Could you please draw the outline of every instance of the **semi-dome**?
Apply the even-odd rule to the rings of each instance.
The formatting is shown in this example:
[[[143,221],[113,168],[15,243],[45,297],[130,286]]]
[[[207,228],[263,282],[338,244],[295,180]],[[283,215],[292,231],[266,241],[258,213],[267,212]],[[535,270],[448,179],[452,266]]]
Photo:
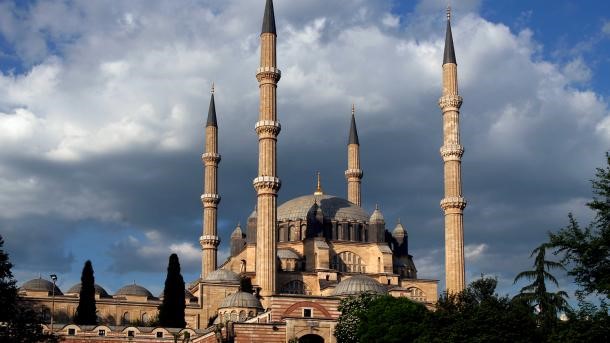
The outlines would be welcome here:
[[[144,296],[152,298],[153,296],[151,292],[145,288],[141,286],[134,283],[134,284],[127,285],[121,288],[117,291],[115,295],[130,296]]]
[[[312,207],[316,204],[322,209],[324,219],[329,220],[338,220],[357,221],[368,222],[369,216],[361,207],[345,199],[330,195],[320,194],[322,195],[306,195],[289,200],[278,207],[277,221],[282,221],[302,219],[305,220]]]
[[[235,308],[233,307],[242,308],[254,308],[261,309],[263,308],[261,303],[253,294],[245,292],[240,291],[226,297],[222,302],[219,307],[219,309],[226,308]]]
[[[41,292],[47,292],[52,293],[54,286],[52,282],[41,278],[36,278],[38,279],[33,279],[26,282],[19,288],[24,291]],[[60,289],[55,284],[55,295],[63,295]]]
[[[94,284],[95,294],[100,296],[101,297],[109,297],[109,295],[105,289],[99,285],[98,284]],[[74,285],[65,293],[68,294],[79,294],[81,290],[82,286],[82,283],[78,283]]]
[[[214,271],[209,273],[204,280],[205,281],[222,282],[231,282],[235,283],[235,282],[239,283],[240,279],[239,275],[229,270],[223,269],[218,269]]]
[[[363,275],[356,275],[340,282],[335,288],[332,294],[337,296],[348,295],[353,295],[366,292],[370,293],[381,294],[387,294],[387,290],[384,285],[381,284],[377,281],[367,276]]]

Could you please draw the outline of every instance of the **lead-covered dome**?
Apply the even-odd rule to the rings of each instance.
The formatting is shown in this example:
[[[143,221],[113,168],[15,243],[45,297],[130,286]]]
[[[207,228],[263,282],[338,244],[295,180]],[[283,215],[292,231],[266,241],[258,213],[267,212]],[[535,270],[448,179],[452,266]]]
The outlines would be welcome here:
[[[230,282],[235,283],[235,282],[239,283],[240,279],[239,275],[229,270],[223,269],[218,269],[212,272],[211,272],[205,277],[204,281],[221,282]]]
[[[41,292],[49,292],[49,294],[53,293],[53,287],[55,290],[55,295],[63,295],[60,289],[55,285],[55,287],[52,282],[41,278],[36,278],[38,279],[33,279],[26,282],[19,289],[24,291]]]
[[[282,221],[302,219],[305,220],[312,207],[317,204],[321,209],[325,220],[352,221],[357,221],[368,222],[369,216],[362,208],[351,202],[345,199],[330,195],[306,195],[287,201],[278,207],[277,221]]]
[[[115,295],[130,296],[145,296],[150,298],[154,297],[150,291],[143,287],[134,283],[134,284],[127,285],[121,288],[117,291]]]
[[[98,295],[103,298],[105,297],[109,297],[109,295],[105,289],[99,285],[98,284],[94,284],[95,294]],[[82,283],[78,283],[74,285],[65,293],[68,294],[80,294],[81,289],[82,287]]]
[[[356,275],[341,281],[335,288],[332,294],[338,296],[353,295],[363,293],[387,294],[387,290],[385,286],[381,284],[377,281],[367,276],[363,275]]]
[[[261,309],[263,308],[261,303],[253,294],[245,292],[240,291],[226,297],[222,302],[219,307],[219,309],[226,308],[252,308]]]

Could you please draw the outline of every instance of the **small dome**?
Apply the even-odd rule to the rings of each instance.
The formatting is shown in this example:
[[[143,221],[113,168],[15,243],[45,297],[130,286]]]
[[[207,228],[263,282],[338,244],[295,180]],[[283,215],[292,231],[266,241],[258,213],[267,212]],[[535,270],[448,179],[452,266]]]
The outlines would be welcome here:
[[[229,270],[221,269],[217,269],[216,271],[210,272],[204,280],[204,281],[223,282],[231,282],[235,283],[235,282],[239,283],[240,279],[239,275]]]
[[[53,282],[40,278],[36,278],[38,279],[33,279],[26,282],[20,287],[21,290],[28,291],[35,291],[42,292],[46,291],[52,294],[53,290]],[[55,285],[55,295],[63,295],[60,289]]]
[[[384,223],[385,221],[382,213],[379,209],[377,205],[376,208],[373,212],[370,218],[370,223],[373,224],[377,224]]]
[[[249,216],[248,219],[255,218],[257,217],[257,212],[256,205],[253,210]]]
[[[190,300],[196,299],[196,298],[189,290],[185,289],[184,291],[185,295],[185,300],[186,298],[187,302]],[[163,299],[164,295],[163,290],[159,295],[158,297],[159,299]]]
[[[153,296],[150,291],[143,287],[134,283],[134,284],[127,285],[121,288],[117,291],[115,295],[130,296],[145,296],[150,298],[154,297]]]
[[[230,295],[223,300],[218,309],[225,308],[231,308],[235,307],[240,308],[256,308],[261,309],[263,308],[261,303],[253,294],[245,292],[240,291]]]
[[[243,232],[242,232],[240,224],[238,224],[231,235],[231,238],[243,238]]]
[[[387,290],[384,285],[381,284],[377,281],[367,276],[363,275],[356,275],[348,279],[342,280],[335,288],[332,294],[337,296],[342,295],[353,295],[366,292],[370,293],[381,294],[387,294]]]
[[[400,220],[392,232],[392,236],[396,238],[399,237],[403,237],[407,235],[406,231],[400,222]]]
[[[98,284],[94,284],[95,294],[100,296],[101,297],[109,297],[109,295],[105,289],[99,285]],[[81,290],[82,286],[82,283],[78,283],[74,285],[65,293],[68,294],[79,294]]]
[[[293,250],[287,249],[278,249],[277,252],[277,257],[281,259],[300,259],[300,258]]]

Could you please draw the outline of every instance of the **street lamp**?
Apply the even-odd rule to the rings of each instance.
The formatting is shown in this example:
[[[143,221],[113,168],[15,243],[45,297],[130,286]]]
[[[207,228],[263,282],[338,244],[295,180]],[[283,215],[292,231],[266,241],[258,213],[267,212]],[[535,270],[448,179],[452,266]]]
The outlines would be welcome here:
[[[50,276],[53,282],[52,295],[52,305],[50,323],[51,321],[50,328],[51,334],[53,334],[53,329],[54,313],[54,309],[55,293],[56,283],[57,279],[58,279],[56,274],[51,274]]]

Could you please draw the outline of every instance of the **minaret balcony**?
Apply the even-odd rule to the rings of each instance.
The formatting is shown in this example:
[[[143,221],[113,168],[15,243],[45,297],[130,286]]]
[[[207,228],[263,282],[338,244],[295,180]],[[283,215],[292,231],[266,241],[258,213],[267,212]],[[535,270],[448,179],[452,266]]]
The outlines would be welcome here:
[[[281,71],[277,68],[270,66],[263,66],[265,67],[261,67],[257,68],[256,77],[259,82],[262,82],[262,80],[269,80],[275,83],[276,83],[280,80],[281,76]]]
[[[445,95],[440,98],[438,102],[439,106],[442,110],[443,112],[452,110],[455,111],[459,110],[463,102],[463,98],[461,96],[457,95],[449,94],[451,95]]]

